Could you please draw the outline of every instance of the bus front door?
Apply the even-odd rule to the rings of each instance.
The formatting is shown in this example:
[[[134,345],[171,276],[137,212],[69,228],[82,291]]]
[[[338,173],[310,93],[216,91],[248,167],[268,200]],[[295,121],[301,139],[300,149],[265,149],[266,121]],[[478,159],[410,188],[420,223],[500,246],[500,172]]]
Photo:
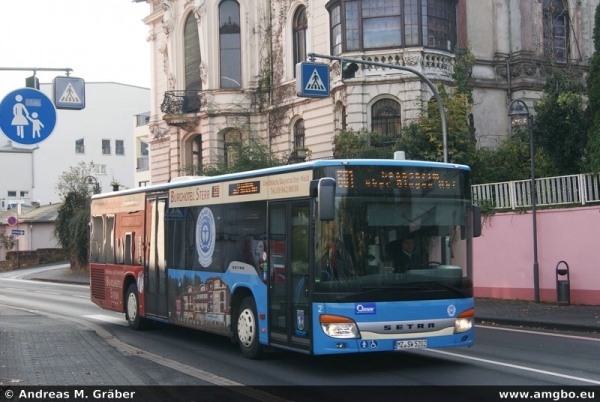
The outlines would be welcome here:
[[[272,344],[294,349],[310,351],[311,341],[309,290],[309,260],[310,228],[309,201],[270,203],[269,208],[269,248],[269,337]]]

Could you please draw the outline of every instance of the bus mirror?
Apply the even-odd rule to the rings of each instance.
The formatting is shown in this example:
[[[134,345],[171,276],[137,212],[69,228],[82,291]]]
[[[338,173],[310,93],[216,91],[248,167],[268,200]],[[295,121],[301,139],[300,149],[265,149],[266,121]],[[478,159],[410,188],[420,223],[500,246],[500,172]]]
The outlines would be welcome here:
[[[481,236],[482,232],[482,224],[481,207],[478,205],[473,204],[472,209],[473,217],[472,215],[473,227],[473,237],[477,237]]]
[[[336,183],[334,179],[329,177],[325,177],[320,179],[318,185],[318,214],[319,220],[324,221],[331,221],[335,219],[335,189]]]

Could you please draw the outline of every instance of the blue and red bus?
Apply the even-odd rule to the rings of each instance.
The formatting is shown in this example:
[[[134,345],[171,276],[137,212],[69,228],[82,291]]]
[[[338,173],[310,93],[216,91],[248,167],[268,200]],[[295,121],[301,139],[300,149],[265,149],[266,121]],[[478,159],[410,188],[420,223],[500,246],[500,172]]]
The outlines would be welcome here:
[[[396,351],[420,348],[471,346],[474,340],[474,318],[472,240],[481,233],[481,210],[471,203],[470,169],[463,165],[403,160],[320,160],[214,177],[184,177],[165,184],[94,195],[91,202],[90,268],[92,301],[102,308],[122,312],[132,329],[141,329],[154,320],[230,336],[248,359],[259,357],[264,346],[315,355]],[[400,267],[401,241],[409,236],[420,259],[420,266]]]

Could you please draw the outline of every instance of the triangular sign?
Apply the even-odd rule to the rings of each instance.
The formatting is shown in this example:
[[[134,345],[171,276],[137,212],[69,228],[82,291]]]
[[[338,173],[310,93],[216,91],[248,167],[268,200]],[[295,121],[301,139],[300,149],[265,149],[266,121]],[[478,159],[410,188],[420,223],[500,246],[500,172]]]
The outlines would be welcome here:
[[[305,87],[305,90],[320,91],[326,92],[328,90],[327,89],[324,84],[317,71],[315,68],[312,74]]]
[[[82,103],[77,94],[71,83],[68,83],[68,84],[60,98],[60,102],[70,103],[74,103],[77,104]]]

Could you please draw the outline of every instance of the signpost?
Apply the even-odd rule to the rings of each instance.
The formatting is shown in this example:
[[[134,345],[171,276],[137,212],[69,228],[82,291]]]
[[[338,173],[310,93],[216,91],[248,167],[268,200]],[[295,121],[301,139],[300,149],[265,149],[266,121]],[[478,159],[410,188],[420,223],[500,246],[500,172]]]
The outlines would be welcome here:
[[[296,91],[298,96],[303,97],[328,97],[330,93],[329,65],[323,63],[307,62],[304,62],[296,64]]]
[[[53,81],[53,89],[54,103],[57,109],[69,109],[80,110],[85,108],[85,83],[83,78],[58,76]]]
[[[0,103],[0,128],[5,135],[13,142],[26,145],[30,145],[37,144],[47,139],[54,129],[56,124],[56,110],[53,103],[45,94],[38,90],[31,88],[23,88],[10,92]]]

